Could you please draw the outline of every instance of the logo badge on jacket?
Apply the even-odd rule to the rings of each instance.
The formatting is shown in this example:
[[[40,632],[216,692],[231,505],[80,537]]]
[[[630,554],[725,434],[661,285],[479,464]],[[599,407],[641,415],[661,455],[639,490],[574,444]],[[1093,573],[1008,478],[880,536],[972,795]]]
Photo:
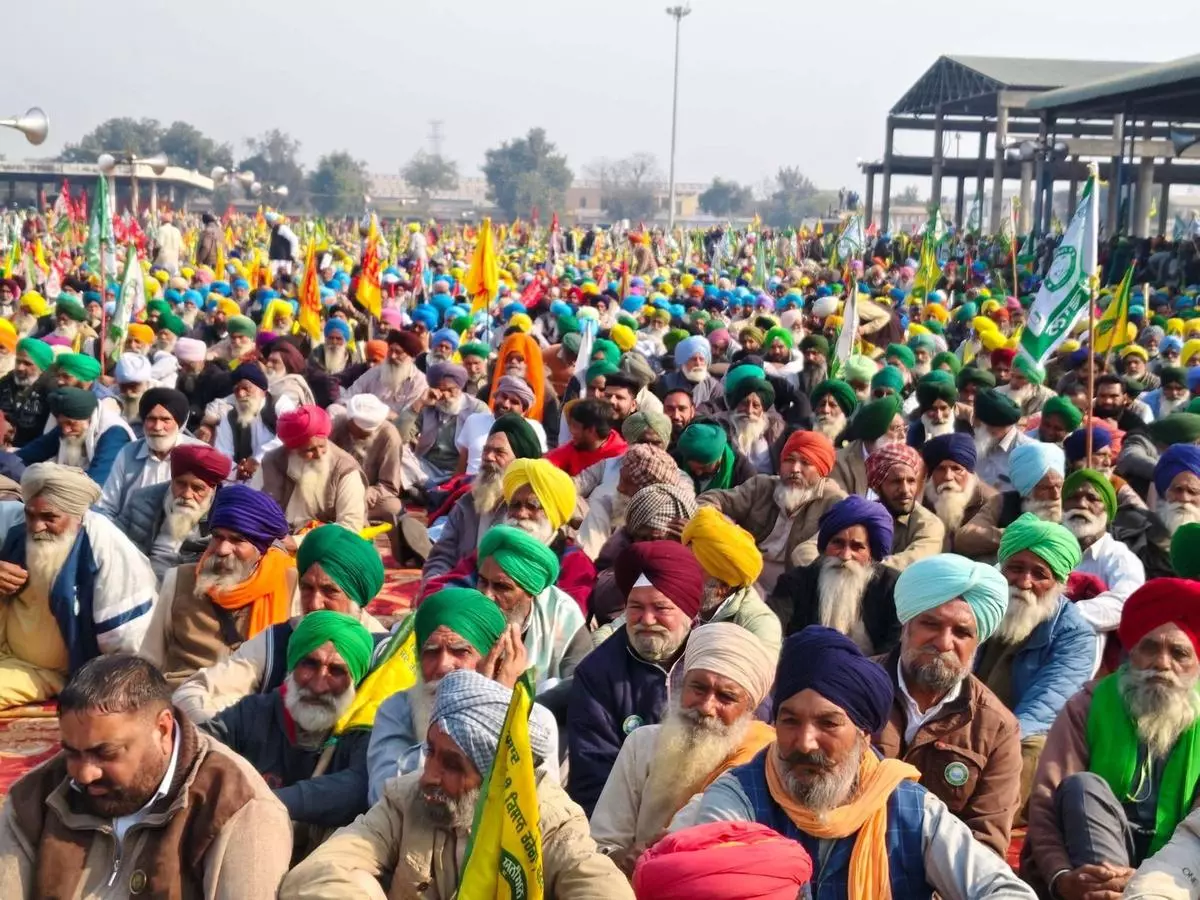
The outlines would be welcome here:
[[[644,724],[644,720],[639,716],[635,714],[627,717],[622,725],[623,734],[628,735]]]
[[[961,762],[952,762],[945,767],[944,776],[947,783],[955,787],[960,787],[966,784],[969,778],[969,772],[967,766]]]

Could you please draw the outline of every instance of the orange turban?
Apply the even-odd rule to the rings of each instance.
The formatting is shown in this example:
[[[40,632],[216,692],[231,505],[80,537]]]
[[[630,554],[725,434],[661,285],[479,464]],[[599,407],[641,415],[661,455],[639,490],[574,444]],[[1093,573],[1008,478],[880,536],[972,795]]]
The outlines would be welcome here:
[[[14,353],[18,338],[15,328],[9,320],[5,319],[0,319],[0,346],[10,354]]]
[[[369,340],[366,345],[366,357],[369,362],[376,363],[381,362],[387,357],[387,343],[383,340]]]
[[[493,397],[498,393],[500,379],[505,376],[506,363],[509,355],[518,354],[523,357],[526,367],[524,379],[534,394],[534,402],[524,416],[529,419],[540,421],[542,417],[545,385],[542,350],[534,337],[524,333],[514,333],[504,339],[498,350],[490,393]]]
[[[818,432],[796,431],[786,440],[781,453],[781,460],[786,459],[789,454],[796,453],[804,460],[815,467],[823,477],[828,477],[835,462],[835,450],[829,438]]]
[[[148,325],[141,323],[134,323],[129,325],[127,330],[128,336],[144,344],[150,344],[154,342],[155,336],[154,330]]]

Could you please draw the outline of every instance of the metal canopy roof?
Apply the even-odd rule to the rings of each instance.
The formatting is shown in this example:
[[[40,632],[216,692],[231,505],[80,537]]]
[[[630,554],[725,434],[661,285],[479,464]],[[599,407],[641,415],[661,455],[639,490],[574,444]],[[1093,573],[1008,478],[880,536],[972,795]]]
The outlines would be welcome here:
[[[1088,83],[1052,90],[1031,100],[1026,107],[1032,110],[1050,110],[1067,115],[1111,115],[1123,113],[1128,105],[1135,116],[1154,116],[1162,119],[1200,121],[1200,54],[1164,63],[1143,66],[1126,73],[1112,75]]]
[[[968,56],[941,56],[891,109],[891,114],[932,114],[940,107],[943,113],[994,116],[996,112],[996,95],[1003,90],[1051,91],[1057,88],[1071,87],[1121,75],[1148,67],[1148,63],[1081,60],[1063,60]]]

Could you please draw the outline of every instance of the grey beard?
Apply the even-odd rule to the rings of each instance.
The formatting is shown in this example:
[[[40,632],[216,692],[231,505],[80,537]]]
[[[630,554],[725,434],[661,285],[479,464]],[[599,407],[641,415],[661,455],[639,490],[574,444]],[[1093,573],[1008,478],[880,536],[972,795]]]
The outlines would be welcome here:
[[[355,698],[355,689],[352,683],[343,694],[337,696],[312,694],[308,689],[299,687],[294,679],[294,675],[290,673],[285,680],[284,705],[294,722],[298,731],[313,738],[324,738],[350,706]],[[302,744],[309,743],[302,738],[297,742]]]
[[[325,367],[328,374],[339,374],[345,369],[348,355],[347,348],[343,345],[336,348],[326,344],[325,349]]]
[[[803,484],[799,485],[785,481],[781,478],[774,488],[773,497],[775,503],[783,513],[789,517],[793,517],[814,499],[817,491],[817,487]]]
[[[927,412],[920,417],[925,430],[925,436],[926,442],[932,438],[953,433],[954,431],[954,424],[952,416],[943,423],[934,423]]]
[[[828,768],[825,772],[811,777],[806,781],[801,781],[791,771],[776,744],[771,752],[776,753],[783,782],[789,794],[806,809],[817,813],[826,812],[846,803],[857,790],[859,773],[864,749],[861,741],[857,741],[849,757],[841,764]],[[808,755],[813,758],[820,757],[820,753]],[[793,759],[798,754],[792,754]]]
[[[481,792],[479,787],[467,790],[458,798],[452,798],[438,788],[427,794],[421,791],[420,800],[414,807],[418,818],[424,820],[425,824],[435,829],[458,831],[467,831],[472,826],[476,807],[479,801]]]
[[[965,518],[966,510],[973,497],[978,478],[972,472],[963,490],[959,491],[955,482],[947,482],[936,488],[931,480],[926,483],[925,496],[939,518],[950,532],[954,532],[960,528]]]
[[[245,428],[251,425],[258,417],[264,407],[266,399],[265,395],[249,397],[244,400],[239,399],[235,400],[235,413],[238,424]]]
[[[909,684],[919,686],[943,696],[966,678],[973,667],[973,660],[965,669],[954,654],[947,652],[939,653],[934,659],[921,663],[917,663],[924,648],[904,648],[902,643],[901,663],[905,679]]]
[[[476,512],[482,515],[490,513],[495,510],[503,496],[503,484],[498,472],[487,473],[482,467],[471,489],[472,501]]]
[[[175,543],[181,543],[193,530],[208,511],[211,506],[214,493],[210,493],[208,498],[205,502],[195,506],[189,506],[174,498],[168,489],[164,504],[165,515],[161,530],[167,534]]]
[[[1021,504],[1023,512],[1028,512],[1043,520],[1056,523],[1061,523],[1063,516],[1061,501],[1040,501],[1029,498],[1023,498]]]
[[[846,425],[846,417],[843,413],[838,415],[824,416],[819,415],[815,417],[813,430],[827,437],[832,441],[836,439],[844,430]]]
[[[249,578],[257,568],[258,560],[244,561],[234,556],[220,557],[211,554],[197,570],[194,596],[198,598],[206,597],[210,590],[226,590],[237,586]]]
[[[1152,670],[1137,670],[1127,665],[1120,670],[1118,682],[1121,694],[1140,739],[1156,759],[1166,759],[1180,736],[1200,717],[1200,699],[1195,690],[1196,681],[1193,677],[1190,684],[1180,680],[1172,673],[1162,673]]]
[[[735,413],[733,418],[737,448],[745,454],[752,452],[756,444],[765,434],[768,423],[765,413],[756,419],[739,413]]]
[[[874,564],[861,564],[854,561],[842,561],[832,557],[825,557],[822,561],[818,576],[818,622],[851,637],[865,653],[873,651],[861,617],[863,596],[874,571]]]
[[[1164,501],[1159,503],[1157,510],[1160,520],[1169,534],[1173,534],[1181,525],[1200,522],[1200,505],[1188,503],[1179,503]]]
[[[1158,418],[1161,419],[1173,412],[1186,407],[1190,401],[1190,395],[1186,394],[1178,400],[1170,400],[1165,397],[1160,395],[1159,410]]]
[[[87,463],[87,457],[85,439],[85,435],[75,436],[61,435],[58,460],[61,465],[79,468],[85,468]]]
[[[398,364],[385,360],[380,366],[380,374],[382,386],[390,393],[395,393],[411,375],[413,365],[411,361]]]
[[[1108,523],[1106,514],[1093,515],[1089,510],[1080,508],[1067,511],[1063,514],[1062,524],[1069,529],[1081,543],[1085,541],[1094,541],[1106,532]]]
[[[1008,607],[1005,615],[994,635],[996,639],[1006,644],[1017,645],[1023,643],[1037,626],[1048,619],[1056,610],[1063,586],[1056,583],[1043,597],[1038,598],[1032,592],[1010,587],[1010,595]]]

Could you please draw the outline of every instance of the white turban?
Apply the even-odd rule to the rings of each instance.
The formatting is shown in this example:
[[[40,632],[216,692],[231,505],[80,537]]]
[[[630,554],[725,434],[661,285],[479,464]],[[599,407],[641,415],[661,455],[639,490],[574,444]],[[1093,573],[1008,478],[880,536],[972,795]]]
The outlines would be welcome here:
[[[373,431],[381,425],[386,419],[390,408],[381,400],[373,394],[357,394],[349,399],[346,404],[346,410],[351,419],[356,426],[366,431]]]
[[[146,356],[138,353],[124,353],[119,358],[115,368],[115,378],[118,384],[147,383],[152,380],[152,364]]]
[[[180,337],[176,341],[173,348],[174,355],[180,362],[200,362],[205,359],[207,352],[207,347],[204,342],[193,338]]]
[[[688,638],[684,658],[684,672],[702,669],[730,679],[747,691],[751,698],[753,708],[757,708],[769,692],[773,682],[778,658],[753,633],[731,622],[718,622],[694,628]]]
[[[66,516],[81,517],[101,496],[100,486],[80,469],[51,462],[43,462],[28,466],[23,472],[20,483],[23,499],[27,504],[43,494],[51,506]]]
[[[823,319],[836,313],[838,304],[838,299],[833,296],[826,296],[815,299],[812,310],[814,317],[819,319]]]

